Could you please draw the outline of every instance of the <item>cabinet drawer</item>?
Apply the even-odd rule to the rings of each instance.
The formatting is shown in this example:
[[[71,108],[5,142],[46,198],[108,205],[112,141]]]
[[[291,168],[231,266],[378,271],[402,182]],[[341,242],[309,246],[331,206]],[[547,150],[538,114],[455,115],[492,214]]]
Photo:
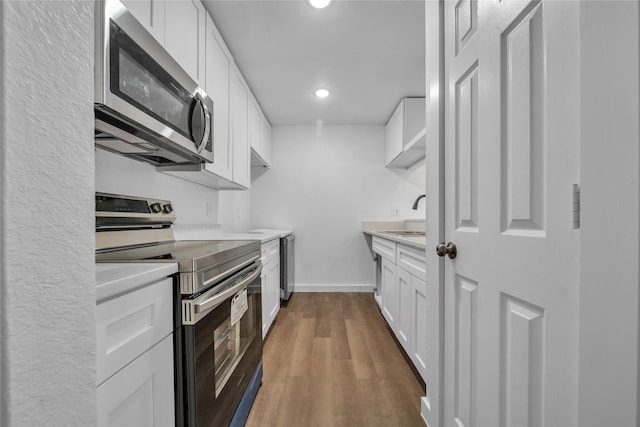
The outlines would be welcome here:
[[[397,245],[397,265],[422,280],[426,280],[426,251],[411,247],[402,245]]]
[[[396,263],[396,243],[392,241],[382,238],[373,235],[372,241],[372,245],[373,251],[395,263]]]
[[[168,278],[101,304],[96,305],[97,384],[100,384],[134,359],[171,333],[173,326],[173,304],[172,279]]]
[[[268,242],[262,244],[262,248],[261,252],[262,258],[262,263],[265,264],[274,258],[279,257],[280,250],[280,239],[275,239]]]

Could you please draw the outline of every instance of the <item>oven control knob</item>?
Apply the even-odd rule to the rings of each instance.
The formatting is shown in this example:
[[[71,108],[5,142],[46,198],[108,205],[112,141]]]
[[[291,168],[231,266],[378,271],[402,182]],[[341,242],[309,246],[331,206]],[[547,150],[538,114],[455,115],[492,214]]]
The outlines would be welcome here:
[[[172,212],[173,210],[171,204],[167,204],[163,205],[163,212],[166,214],[168,214]]]
[[[162,211],[162,207],[161,207],[160,203],[154,203],[150,206],[153,213],[159,213]]]

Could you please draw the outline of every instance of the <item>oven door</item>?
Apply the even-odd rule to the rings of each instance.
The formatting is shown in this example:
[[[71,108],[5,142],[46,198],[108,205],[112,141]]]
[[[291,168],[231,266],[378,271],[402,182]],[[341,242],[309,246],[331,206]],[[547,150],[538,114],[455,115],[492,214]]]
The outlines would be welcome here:
[[[207,292],[183,299],[183,345],[185,424],[190,427],[227,426],[231,421],[262,355],[261,322],[261,287],[260,276],[261,266],[258,262]],[[191,314],[185,314],[189,310]]]

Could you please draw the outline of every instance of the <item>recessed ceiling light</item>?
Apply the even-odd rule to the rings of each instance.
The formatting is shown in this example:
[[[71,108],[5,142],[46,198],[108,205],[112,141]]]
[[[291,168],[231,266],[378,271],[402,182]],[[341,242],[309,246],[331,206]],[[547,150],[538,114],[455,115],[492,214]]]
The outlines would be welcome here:
[[[317,91],[316,89],[315,95],[320,98],[324,98],[328,96],[329,96],[330,92],[326,89],[318,89]]]
[[[332,0],[309,0],[310,4],[316,8],[320,8],[319,9],[327,7],[331,1]]]

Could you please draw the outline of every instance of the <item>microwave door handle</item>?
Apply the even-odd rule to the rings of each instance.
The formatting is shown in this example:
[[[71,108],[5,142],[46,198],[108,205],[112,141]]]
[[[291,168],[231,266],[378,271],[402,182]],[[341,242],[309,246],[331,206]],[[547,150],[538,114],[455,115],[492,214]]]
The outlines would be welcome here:
[[[199,154],[205,146],[209,138],[211,130],[211,115],[207,107],[201,100],[200,104],[203,110],[205,119],[205,126],[203,136],[197,150]]]
[[[194,310],[196,314],[203,312],[216,307],[233,295],[245,287],[260,275],[262,268],[260,264],[250,276],[238,283],[208,298],[206,298],[206,294],[203,295],[206,299],[201,302],[196,302],[194,305]]]

